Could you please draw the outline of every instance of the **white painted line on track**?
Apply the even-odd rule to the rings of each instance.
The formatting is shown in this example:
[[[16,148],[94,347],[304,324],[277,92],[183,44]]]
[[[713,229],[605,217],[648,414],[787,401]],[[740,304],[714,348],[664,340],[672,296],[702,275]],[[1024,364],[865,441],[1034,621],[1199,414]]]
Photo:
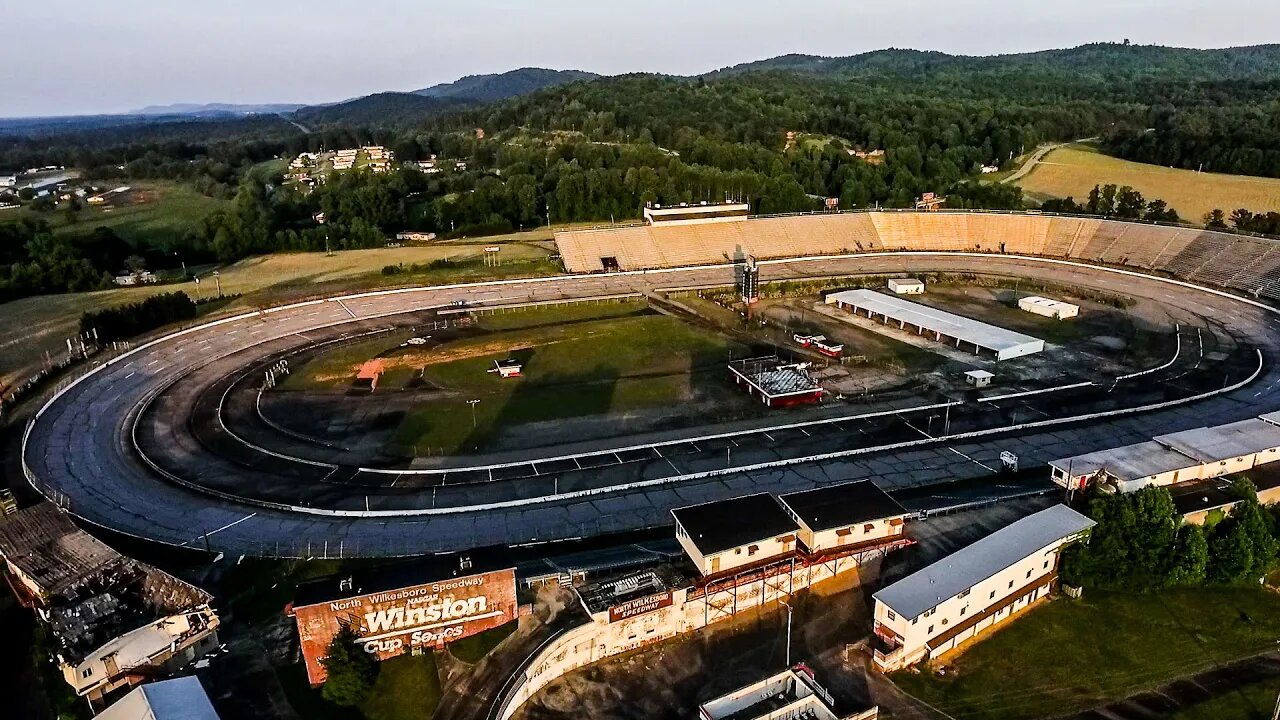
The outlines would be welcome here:
[[[221,527],[209,532],[200,535],[193,539],[183,543],[182,545],[185,546],[209,537],[222,531],[226,530],[239,524],[256,516],[258,512],[254,512],[237,520],[231,522]]]

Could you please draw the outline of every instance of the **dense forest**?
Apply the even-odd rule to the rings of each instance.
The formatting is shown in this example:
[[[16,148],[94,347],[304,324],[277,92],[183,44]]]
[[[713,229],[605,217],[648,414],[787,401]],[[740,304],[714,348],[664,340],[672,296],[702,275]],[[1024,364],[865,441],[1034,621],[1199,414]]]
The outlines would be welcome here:
[[[379,246],[396,230],[415,229],[456,236],[515,230],[551,223],[637,219],[644,204],[743,199],[758,213],[808,211],[835,197],[841,208],[908,207],[923,192],[947,194],[949,207],[1020,208],[1026,204],[1019,188],[976,181],[981,165],[1002,165],[1041,142],[1099,136],[1109,152],[1143,161],[1227,171],[1279,175],[1280,46],[1204,51],[1103,44],[1058,51],[977,59],[893,49],[844,59],[791,56],[689,78],[637,74],[607,78],[530,74],[472,78],[460,86],[507,97],[487,104],[462,100],[451,90],[386,93],[291,114],[153,124],[28,137],[0,137],[0,167],[65,165],[83,168],[91,178],[178,179],[232,204],[209,215],[191,235],[174,241],[185,257],[229,261],[262,252]],[[93,286],[119,267],[117,257],[94,254],[80,242],[63,241],[52,254],[33,242],[50,243],[50,232],[28,222],[2,232],[25,239],[4,249],[0,291],[9,295]],[[465,160],[467,170],[429,175],[407,167],[380,175],[349,171],[308,192],[263,171],[265,161],[310,151],[367,144],[387,145],[400,160]],[[1126,188],[1099,187],[1089,199],[1056,201],[1051,210],[1168,221],[1177,219],[1160,200],[1142,198]],[[1229,210],[1208,220],[1210,224],[1273,233],[1276,218]],[[131,253],[146,257],[157,249],[133,246]],[[883,150],[882,157],[859,157],[859,150]]]

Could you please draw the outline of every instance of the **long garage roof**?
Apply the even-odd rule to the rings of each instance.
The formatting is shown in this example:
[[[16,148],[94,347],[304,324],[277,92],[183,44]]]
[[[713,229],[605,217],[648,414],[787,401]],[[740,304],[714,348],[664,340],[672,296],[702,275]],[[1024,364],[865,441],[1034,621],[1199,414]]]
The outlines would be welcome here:
[[[1037,346],[1036,350],[1043,349],[1043,340],[893,296],[866,289],[858,289],[833,293],[827,296],[827,303],[838,302],[855,306],[892,319],[902,321],[997,352],[1001,352],[1029,346]]]
[[[1103,470],[1113,477],[1126,481],[1136,480],[1194,467],[1201,463],[1185,454],[1153,440],[1054,460],[1049,465],[1075,477],[1091,475]]]

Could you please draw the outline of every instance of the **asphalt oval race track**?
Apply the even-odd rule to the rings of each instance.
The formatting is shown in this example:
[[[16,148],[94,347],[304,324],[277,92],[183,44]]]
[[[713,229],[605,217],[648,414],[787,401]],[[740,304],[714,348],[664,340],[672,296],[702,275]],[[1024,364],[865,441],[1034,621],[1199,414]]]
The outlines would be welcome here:
[[[762,280],[895,272],[973,272],[1038,279],[1148,299],[1162,306],[1170,323],[1198,324],[1255,346],[1262,354],[1247,377],[1224,393],[1137,414],[960,439],[943,439],[912,448],[803,461],[741,451],[715,468],[670,464],[670,470],[588,468],[530,478],[512,477],[460,489],[413,477],[402,486],[394,470],[370,482],[354,481],[355,469],[263,449],[246,449],[248,460],[225,457],[182,435],[154,438],[145,455],[139,452],[135,431],[141,414],[159,394],[219,360],[247,367],[320,331],[449,306],[461,299],[474,306],[605,296],[672,288],[731,284],[735,269],[727,266],[585,276],[570,276],[357,294],[227,318],[161,338],[101,366],[51,399],[28,428],[23,445],[23,467],[35,488],[85,521],[122,533],[169,544],[237,554],[314,557],[407,555],[484,546],[561,540],[668,524],[672,507],[753,492],[794,490],[867,476],[890,488],[989,474],[1003,448],[1017,452],[1025,468],[1059,457],[1148,439],[1162,433],[1244,419],[1279,409],[1280,316],[1266,306],[1223,293],[1138,274],[1039,258],[941,253],[893,253],[762,262]],[[452,499],[442,505],[436,495],[447,489]]]

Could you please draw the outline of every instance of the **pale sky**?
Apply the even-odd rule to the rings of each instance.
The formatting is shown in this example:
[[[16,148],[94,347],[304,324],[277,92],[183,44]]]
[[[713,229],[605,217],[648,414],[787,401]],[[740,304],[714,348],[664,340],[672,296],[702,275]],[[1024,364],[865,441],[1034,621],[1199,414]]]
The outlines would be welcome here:
[[[787,53],[848,55],[890,46],[979,55],[1019,52],[1130,38],[1134,43],[1203,47],[1252,45],[1279,41],[1280,3],[1272,0],[1083,0],[1044,3],[1038,0],[836,0],[700,2],[657,0],[623,5],[605,0],[478,0],[65,0],[49,2],[13,0],[0,12],[0,117],[122,112],[153,104],[221,102],[242,103],[333,101],[384,90],[413,90],[470,74],[499,72],[524,66],[583,69],[605,74],[644,71],[689,74]]]

